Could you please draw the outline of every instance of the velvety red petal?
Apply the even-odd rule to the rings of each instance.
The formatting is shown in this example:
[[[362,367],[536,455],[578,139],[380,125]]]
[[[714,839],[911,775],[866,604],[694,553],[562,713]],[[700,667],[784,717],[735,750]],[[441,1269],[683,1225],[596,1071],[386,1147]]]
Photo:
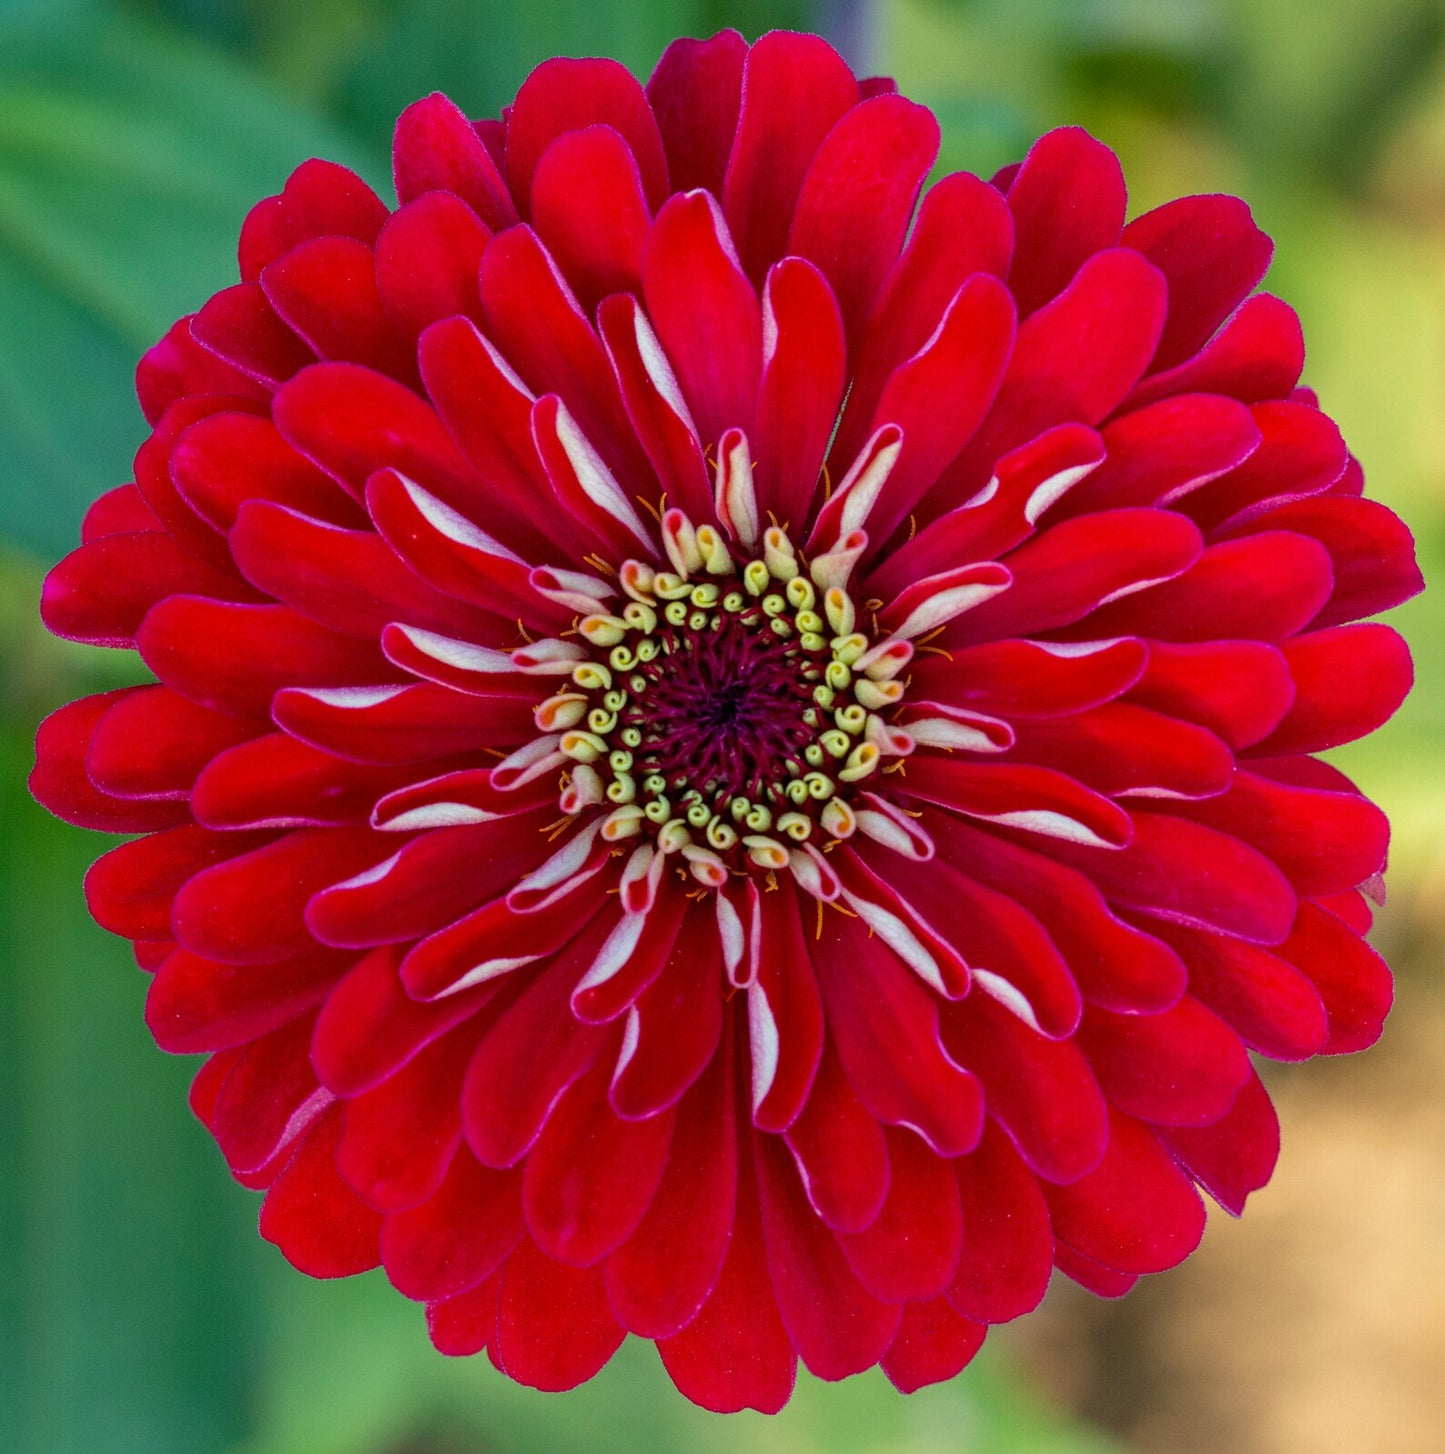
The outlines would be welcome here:
[[[898,1334],[880,1361],[883,1372],[901,1393],[911,1393],[922,1387],[951,1379],[965,1367],[982,1346],[987,1330],[986,1324],[963,1317],[941,1298],[926,1302],[911,1302],[905,1306]]]
[[[759,285],[769,266],[785,253],[790,223],[811,164],[832,127],[861,97],[851,70],[833,48],[817,36],[775,30],[761,37],[748,51],[743,72],[740,114],[721,195],[729,226],[748,276]]]
[[[757,1166],[759,1200],[769,1266],[782,1320],[803,1361],[816,1376],[829,1381],[840,1379],[875,1365],[893,1339],[899,1326],[900,1310],[872,1296],[853,1273],[834,1235],[818,1218],[805,1197],[796,1168],[777,1138],[755,1134],[753,1143]]]
[[[1108,1146],[1100,1166],[1082,1178],[1065,1186],[1045,1185],[1044,1192],[1059,1241],[1111,1270],[1128,1273],[1156,1272],[1175,1266],[1196,1248],[1204,1230],[1205,1212],[1197,1192],[1150,1130],[1133,1119],[1116,1111],[1111,1112]]]
[[[499,1171],[481,1166],[464,1147],[456,1152],[442,1182],[429,1198],[412,1208],[386,1216],[380,1239],[380,1258],[393,1285],[407,1297],[420,1300],[452,1298],[487,1281],[525,1235],[520,1198],[520,1170]]]
[[[986,1323],[1005,1322],[1033,1309],[1042,1299],[1051,1275],[1054,1240],[1048,1210],[1036,1179],[1005,1132],[990,1119],[976,1151],[954,1162],[960,1195],[964,1230],[959,1263],[945,1295],[956,1310],[967,1318]]]
[[[1124,230],[1120,241],[1139,250],[1164,273],[1169,285],[1169,314],[1152,367],[1156,371],[1172,368],[1204,345],[1222,322],[1260,281],[1269,265],[1274,244],[1254,223],[1249,207],[1239,199],[1218,194],[1178,198],[1132,220]]]
[[[614,292],[637,292],[640,283],[642,252],[651,217],[636,161],[623,138],[610,126],[597,125],[561,134],[541,156],[532,183],[532,223],[583,304],[590,311],[602,297]]]
[[[687,1398],[714,1412],[734,1412],[747,1407],[770,1413],[778,1411],[789,1399],[796,1379],[797,1355],[781,1320],[765,1253],[751,1149],[745,1142],[740,1154],[736,1222],[717,1283],[698,1315],[678,1335],[658,1340],[658,1351],[671,1379]]]
[[[178,948],[166,958],[153,979],[146,1003],[146,1022],[161,1049],[180,1054],[212,1051],[246,1043],[289,1022],[320,1003],[346,967],[347,959],[323,950],[296,959],[261,965],[235,966]]]
[[[445,1356],[460,1357],[473,1356],[495,1341],[501,1277],[492,1275],[469,1290],[428,1304],[426,1313],[428,1334],[435,1348]]]
[[[787,252],[816,263],[836,295],[849,338],[856,347],[881,286],[898,257],[911,220],[919,190],[937,154],[940,132],[932,112],[894,94],[871,98],[847,112],[824,138],[803,182],[787,237]],[[860,232],[857,221],[865,216],[869,225]]]
[[[461,199],[449,192],[426,192],[397,210],[387,222],[376,242],[375,277],[381,304],[394,330],[411,346],[426,327],[437,320],[458,315],[479,319],[482,315],[476,273],[491,232]]]
[[[276,1245],[291,1264],[311,1276],[321,1278],[350,1276],[376,1266],[379,1260],[377,1248],[381,1219],[344,1184],[335,1167],[336,1146],[341,1123],[340,1108],[336,1108],[317,1124],[268,1192],[260,1214],[260,1234]]]
[[[531,1237],[548,1257],[572,1266],[591,1266],[622,1244],[636,1229],[657,1190],[667,1162],[676,1114],[671,1108],[645,1120],[622,1120],[611,1108],[604,1093],[612,1067],[601,1060],[560,1098],[526,1157],[523,1180],[523,1207]]]
[[[393,143],[393,173],[398,200],[404,205],[433,190],[454,193],[493,231],[506,227],[518,220],[515,205],[497,166],[466,117],[450,99],[435,92],[405,108],[397,123]]]
[[[950,1161],[935,1154],[914,1132],[907,1130],[889,1130],[890,1188],[877,1217],[862,1231],[841,1234],[837,1238],[853,1271],[870,1293],[888,1303],[902,1303],[934,1298],[951,1283],[958,1265],[963,1236],[963,1219],[957,1181]]]
[[[828,909],[815,953],[829,1031],[855,1091],[871,1112],[887,1124],[912,1126],[942,1155],[955,1156],[976,1146],[982,1123],[983,1095],[977,1079],[946,1052],[940,1037],[934,997],[880,939],[868,936],[862,921]]]
[[[671,187],[678,192],[704,187],[718,197],[722,194],[724,175],[737,127],[744,62],[748,53],[747,43],[736,30],[724,30],[707,40],[680,38],[667,46],[645,88],[664,143]]]
[[[1248,1194],[1266,1185],[1273,1172],[1280,1146],[1280,1127],[1274,1108],[1258,1076],[1252,1075],[1240,1092],[1229,1112],[1211,1126],[1195,1128],[1160,1128],[1158,1137],[1197,1182],[1227,1211],[1240,1216]]]
[[[467,1025],[425,1049],[396,1074],[372,1090],[347,1101],[344,1130],[337,1156],[337,1166],[346,1181],[373,1207],[387,1214],[417,1207],[438,1190],[460,1144],[459,1092],[462,1075],[476,1040],[476,1027]]]
[[[1374,731],[1393,715],[1414,683],[1410,650],[1398,632],[1381,624],[1369,623],[1336,627],[1296,638],[1281,645],[1296,689],[1293,705],[1270,735],[1252,747],[1251,752],[1262,756],[1318,751],[1352,741]]]
[[[1125,182],[1118,159],[1109,148],[1076,126],[1052,130],[1035,143],[1005,193],[1014,219],[1015,242],[1009,282],[1024,317],[1060,293],[1091,256],[1118,243],[1126,206]]]
[[[1130,700],[1168,714],[1200,723],[1237,751],[1263,738],[1279,723],[1293,702],[1295,690],[1286,659],[1277,649],[1262,642],[1219,640],[1180,644],[1155,641],[1149,643],[1147,668],[1130,693]]]
[[[719,207],[709,193],[695,192],[672,197],[658,214],[648,238],[643,259],[643,287],[648,314],[687,399],[703,445],[715,446],[729,427],[739,427],[750,437],[754,431],[758,388],[763,357],[761,313],[757,296],[741,269]]]
[[[570,1268],[549,1260],[531,1241],[524,1241],[505,1263],[501,1277],[496,1339],[490,1350],[499,1368],[515,1381],[547,1392],[570,1389],[594,1376],[620,1346],[626,1332],[610,1311],[601,1268]]]
[[[1148,376],[1131,391],[1123,407],[1134,408],[1181,393],[1202,392],[1221,394],[1249,403],[1287,397],[1298,381],[1304,362],[1303,334],[1297,314],[1286,303],[1266,293],[1247,299],[1202,350],[1174,367]]]
[[[1323,1053],[1342,1055],[1370,1047],[1378,1039],[1393,998],[1393,980],[1389,969],[1378,953],[1333,914],[1305,902],[1289,937],[1277,947],[1278,955],[1296,966],[1314,984],[1323,1002],[1329,1022],[1329,1035]]]

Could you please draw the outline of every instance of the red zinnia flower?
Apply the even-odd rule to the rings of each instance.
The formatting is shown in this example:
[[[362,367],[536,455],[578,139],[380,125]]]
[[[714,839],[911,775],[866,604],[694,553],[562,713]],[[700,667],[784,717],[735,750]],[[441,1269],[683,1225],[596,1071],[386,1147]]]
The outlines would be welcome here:
[[[1420,588],[1407,531],[1361,493],[1361,471],[1306,389],[1295,313],[1256,287],[1271,247],[1235,198],[1186,197],[1124,224],[1125,187],[1113,153],[1078,129],[1054,131],[991,183],[954,173],[916,200],[939,142],[935,119],[805,35],[673,45],[645,89],[610,60],[553,60],[532,73],[503,121],[472,122],[439,94],[409,107],[395,133],[396,212],[347,171],[313,160],[245,220],[238,283],[177,324],[140,364],[138,391],[154,432],[45,586],[44,618],[62,636],[135,649],[159,681],[74,702],[42,726],[34,792],[73,823],[143,835],[101,858],[86,884],[92,910],[155,974],[147,1018],[164,1049],[208,1053],[192,1101],[244,1185],[267,1188],[260,1228],[302,1271],[332,1277],[382,1265],[449,1353],[481,1350],[518,1381],[561,1389],[595,1374],[629,1331],[655,1340],[677,1386],[708,1408],[779,1408],[802,1360],[824,1379],[880,1364],[904,1390],[955,1374],[995,1323],[1035,1306],[1054,1267],[1107,1296],[1189,1254],[1205,1222],[1198,1185],[1233,1212],[1272,1172],[1278,1127],[1248,1051],[1290,1061],[1371,1044],[1391,998],[1387,969],[1363,941],[1387,848],[1384,816],[1314,754],[1380,726],[1410,684],[1405,645],[1370,617]]]

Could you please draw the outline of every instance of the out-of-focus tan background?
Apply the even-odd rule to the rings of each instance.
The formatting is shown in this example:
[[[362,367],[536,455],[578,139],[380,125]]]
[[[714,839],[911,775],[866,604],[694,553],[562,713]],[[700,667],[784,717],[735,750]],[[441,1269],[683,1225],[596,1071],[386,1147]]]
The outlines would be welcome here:
[[[192,1066],[157,1053],[141,1024],[142,976],[84,914],[78,878],[103,841],[48,821],[23,792],[35,720],[61,701],[126,679],[124,662],[45,639],[33,620],[40,573],[71,544],[85,502],[124,477],[143,431],[128,379],[136,356],[172,319],[233,279],[234,237],[244,210],[308,154],[335,157],[384,185],[390,120],[414,96],[442,87],[474,115],[493,113],[548,53],[614,53],[644,76],[670,35],[782,25],[823,29],[861,70],[886,72],[941,115],[945,166],[988,174],[1054,123],[1084,122],[1123,157],[1135,212],[1187,191],[1244,194],[1279,245],[1267,285],[1300,308],[1310,349],[1306,376],[1364,461],[1371,490],[1412,522],[1428,579],[1445,560],[1445,4],[1431,0],[601,0],[0,0],[0,932],[0,1448],[23,1454],[434,1454],[755,1449],[765,1454],[1119,1454],[1441,1454],[1445,1446],[1445,635],[1429,595],[1397,613],[1420,669],[1417,693],[1381,738],[1337,755],[1396,822],[1389,903],[1376,937],[1399,973],[1398,1007],[1379,1047],[1358,1058],[1268,1070],[1285,1131],[1281,1169],[1239,1223],[1218,1215],[1195,1259],[1111,1304],[1056,1284],[1041,1313],[996,1333],[978,1363],[953,1385],[901,1400],[877,1374],[832,1388],[806,1380],[781,1418],[720,1420],[681,1404],[647,1348],[631,1348],[590,1387],[550,1398],[505,1384],[483,1361],[447,1363],[429,1351],[417,1311],[371,1277],[328,1286],[301,1279],[254,1235],[255,1199],[234,1186],[183,1101]]]

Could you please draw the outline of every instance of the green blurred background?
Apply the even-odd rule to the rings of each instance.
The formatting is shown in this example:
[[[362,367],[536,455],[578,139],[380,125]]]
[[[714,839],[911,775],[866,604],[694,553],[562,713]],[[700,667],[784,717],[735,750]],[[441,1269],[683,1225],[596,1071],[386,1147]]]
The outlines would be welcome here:
[[[0,1449],[25,1454],[456,1454],[466,1451],[899,1451],[1435,1454],[1445,1443],[1445,1118],[1445,996],[1437,966],[1445,934],[1445,646],[1428,597],[1398,613],[1419,661],[1420,688],[1382,740],[1339,755],[1397,823],[1390,902],[1376,937],[1400,971],[1400,1007],[1380,1047],[1360,1059],[1271,1073],[1286,1132],[1282,1170],[1239,1225],[1218,1217],[1196,1259],[1113,1305],[1055,1286],[1041,1314],[998,1333],[956,1384],[901,1400],[877,1374],[831,1388],[806,1380],[781,1418],[718,1420],[675,1397],[650,1349],[630,1347],[592,1386],[549,1398],[506,1384],[482,1359],[451,1364],[430,1352],[419,1315],[377,1277],[320,1285],[294,1274],[254,1235],[255,1198],[235,1186],[183,1100],[192,1065],[157,1053],[142,1026],[143,976],[83,914],[79,876],[104,843],[46,819],[24,793],[35,721],[65,699],[127,679],[127,663],[48,640],[34,621],[42,569],[71,546],[84,504],[126,475],[143,428],[130,385],[135,357],[170,321],[234,279],[234,238],[245,209],[310,154],[346,161],[384,188],[391,119],[416,95],[444,88],[472,115],[496,113],[534,63],[550,54],[612,53],[644,77],[671,35],[790,26],[823,29],[863,72],[885,71],[942,117],[945,166],[988,174],[1054,123],[1082,121],[1121,152],[1137,211],[1185,191],[1242,193],[1280,245],[1268,284],[1300,308],[1311,353],[1306,375],[1364,460],[1372,490],[1413,523],[1428,577],[1445,553],[1445,4],[1427,0],[371,0],[0,0],[0,1057]]]

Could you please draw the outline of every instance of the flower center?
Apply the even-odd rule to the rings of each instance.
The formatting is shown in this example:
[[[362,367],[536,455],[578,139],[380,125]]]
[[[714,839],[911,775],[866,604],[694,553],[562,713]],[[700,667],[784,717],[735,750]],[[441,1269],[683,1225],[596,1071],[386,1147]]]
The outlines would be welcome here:
[[[629,559],[618,577],[628,599],[618,612],[587,615],[576,628],[592,652],[572,667],[570,685],[535,709],[539,728],[560,735],[559,751],[572,762],[560,801],[565,812],[612,805],[602,831],[612,841],[645,834],[664,853],[683,851],[703,883],[721,881],[729,869],[786,867],[795,846],[849,836],[856,826],[848,790],[879,769],[883,756],[912,746],[877,714],[900,700],[903,686],[893,679],[908,655],[890,643],[875,647],[858,626],[858,610],[842,585],[832,584],[824,562],[809,568],[781,528],[765,532],[762,557],[739,562],[713,527],[694,528],[678,511],[668,511],[665,529],[673,571]]]

